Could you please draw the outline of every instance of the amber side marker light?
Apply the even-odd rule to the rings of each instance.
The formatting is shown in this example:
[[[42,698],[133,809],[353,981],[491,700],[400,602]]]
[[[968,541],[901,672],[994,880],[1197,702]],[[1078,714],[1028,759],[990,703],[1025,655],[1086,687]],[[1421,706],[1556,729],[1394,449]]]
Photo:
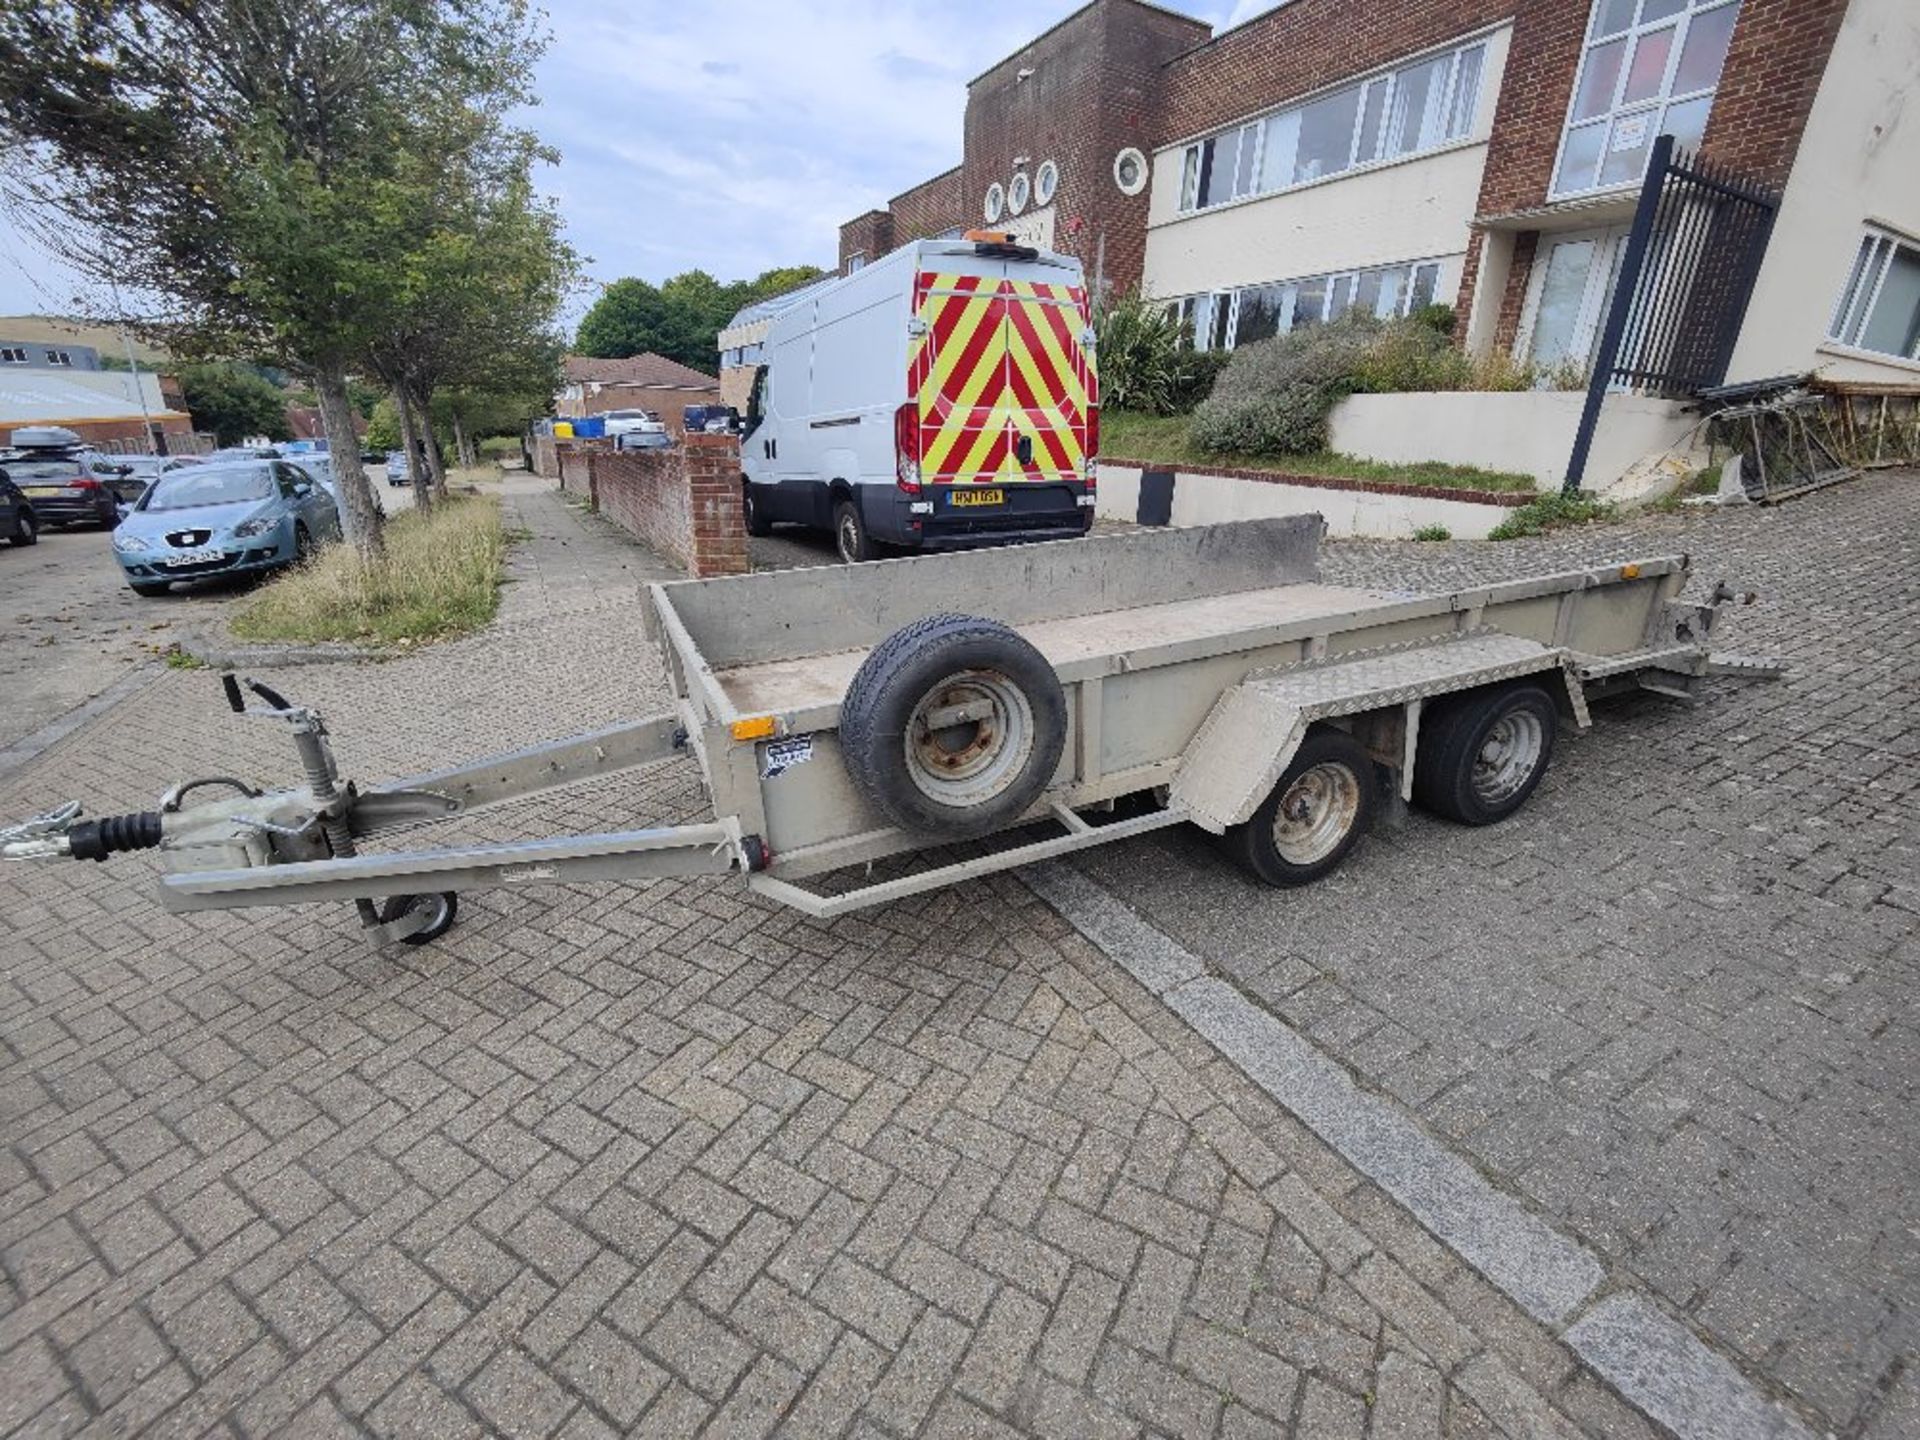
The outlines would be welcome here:
[[[748,741],[772,737],[775,733],[776,723],[773,716],[759,716],[737,720],[731,723],[730,732],[733,739],[737,741]]]
[[[1636,563],[1628,563],[1621,567],[1621,575],[1623,579],[1635,579],[1640,577],[1642,567]]]

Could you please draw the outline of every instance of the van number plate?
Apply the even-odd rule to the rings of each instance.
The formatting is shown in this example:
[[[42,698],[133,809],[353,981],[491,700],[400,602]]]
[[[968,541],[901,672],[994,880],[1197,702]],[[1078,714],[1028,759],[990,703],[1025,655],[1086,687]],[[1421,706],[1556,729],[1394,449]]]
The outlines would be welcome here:
[[[985,489],[956,489],[950,492],[950,505],[956,507],[1001,505],[1005,501],[1005,491],[999,488]]]

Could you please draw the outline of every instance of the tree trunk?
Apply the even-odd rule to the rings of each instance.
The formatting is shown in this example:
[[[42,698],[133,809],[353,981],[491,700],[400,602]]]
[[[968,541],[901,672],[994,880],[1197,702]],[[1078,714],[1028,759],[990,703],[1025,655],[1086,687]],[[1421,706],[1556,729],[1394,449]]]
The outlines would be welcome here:
[[[464,468],[475,468],[479,462],[464,426],[457,404],[451,411],[451,417],[454,434],[456,454],[459,464]]]
[[[436,500],[448,499],[447,481],[444,460],[431,427],[430,416],[431,394],[424,386],[413,390],[418,420]]]
[[[433,499],[430,478],[423,462],[420,441],[408,389],[402,381],[396,381],[393,386],[392,396],[397,413],[403,444],[407,457],[407,470],[416,508],[423,514],[431,509]]]
[[[345,539],[367,560],[377,556],[382,549],[381,514],[360,460],[360,446],[343,366],[329,365],[315,370],[314,381],[324,429],[328,438],[333,474],[340,499],[340,517]]]

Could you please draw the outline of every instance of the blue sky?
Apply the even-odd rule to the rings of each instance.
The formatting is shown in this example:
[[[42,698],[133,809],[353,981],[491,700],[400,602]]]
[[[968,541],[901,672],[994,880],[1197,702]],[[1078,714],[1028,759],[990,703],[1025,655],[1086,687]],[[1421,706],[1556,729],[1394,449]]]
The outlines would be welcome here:
[[[634,274],[653,281],[699,266],[728,281],[788,263],[833,263],[838,224],[959,160],[966,81],[1079,6],[1077,0],[736,0],[722,6],[690,6],[655,0],[611,6],[601,0],[545,0],[555,40],[538,73],[541,103],[528,119],[563,159],[543,176],[596,283]],[[78,279],[0,222],[0,314],[60,309]],[[1267,8],[1275,0],[1192,0],[1174,5],[1220,27]],[[591,300],[596,284],[570,307],[575,315]]]

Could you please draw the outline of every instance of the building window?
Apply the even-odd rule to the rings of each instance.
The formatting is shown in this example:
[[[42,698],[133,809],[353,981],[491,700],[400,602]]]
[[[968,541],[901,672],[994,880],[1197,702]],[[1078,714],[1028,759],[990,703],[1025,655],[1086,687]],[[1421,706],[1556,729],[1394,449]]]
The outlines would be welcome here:
[[[27,352],[24,348],[6,347],[0,349],[0,363],[25,365],[28,360]]]
[[[1485,41],[1476,41],[1190,143],[1183,151],[1178,209],[1183,213],[1315,181],[1361,167],[1434,149],[1470,135],[1477,112],[1486,48]]]
[[[985,197],[983,211],[985,220],[990,224],[998,221],[1004,212],[1006,196],[1003,186],[998,182],[994,182],[988,187]]]
[[[1052,160],[1047,160],[1040,165],[1034,177],[1033,196],[1036,206],[1044,207],[1052,203],[1058,186],[1059,172],[1057,164]]]
[[[1030,195],[1031,181],[1023,171],[1014,175],[1008,185],[1006,199],[1007,210],[1011,213],[1017,215],[1025,209]]]
[[[49,349],[45,351],[46,362],[49,366],[60,367],[69,367],[73,364],[69,353],[62,350]]]
[[[1433,302],[1440,278],[1440,261],[1417,261],[1394,266],[1315,276],[1184,298],[1169,303],[1169,312],[1182,326],[1185,338],[1198,349],[1229,348],[1330,321],[1356,310],[1382,319],[1403,316]]]
[[[1138,148],[1129,147],[1121,150],[1116,154],[1113,170],[1115,183],[1122,193],[1131,196],[1139,194],[1145,187],[1149,176],[1149,167],[1145,156]]]
[[[1680,146],[1690,150],[1700,145],[1740,7],[1738,0],[1595,0],[1586,44],[1576,80],[1553,186],[1555,196],[1636,184],[1642,176],[1653,140],[1661,133],[1672,133]]]
[[[864,251],[850,252],[846,262],[846,272],[850,274],[863,268],[867,262]]]
[[[1862,241],[1830,328],[1831,339],[1848,346],[1920,362],[1920,242],[1870,230]]]

